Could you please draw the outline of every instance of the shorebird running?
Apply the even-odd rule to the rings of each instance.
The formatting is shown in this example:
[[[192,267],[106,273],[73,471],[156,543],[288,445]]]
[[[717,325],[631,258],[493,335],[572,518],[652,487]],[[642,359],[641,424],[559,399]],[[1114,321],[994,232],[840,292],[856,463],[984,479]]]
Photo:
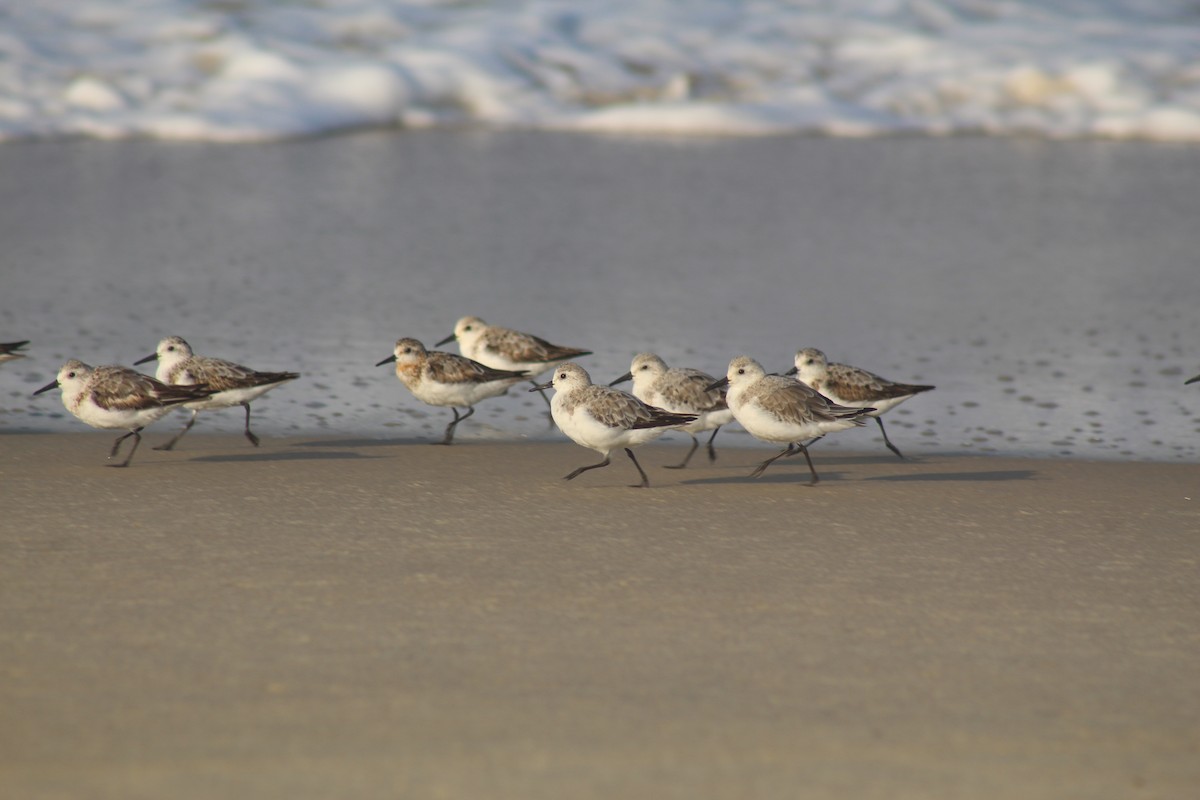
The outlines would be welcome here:
[[[25,357],[25,354],[18,352],[23,346],[29,344],[29,340],[6,343],[0,343],[0,363]]]
[[[555,394],[551,404],[552,417],[560,430],[577,444],[601,453],[605,457],[601,463],[580,467],[564,477],[569,481],[586,471],[610,465],[610,451],[622,447],[639,472],[642,481],[633,488],[649,487],[648,478],[635,457],[631,448],[656,438],[670,428],[682,426],[695,420],[696,415],[671,413],[648,405],[632,395],[616,389],[592,384],[589,373],[571,362],[556,366],[551,381],[538,385],[528,391],[555,388]]]
[[[153,449],[168,451],[191,429],[200,410],[207,410],[243,406],[245,410],[244,436],[255,446],[259,446],[260,440],[250,429],[250,402],[283,383],[301,377],[296,372],[260,372],[223,359],[194,355],[190,346],[182,337],[170,336],[159,341],[155,353],[138,360],[135,365],[158,359],[156,374],[158,380],[171,385],[207,385],[213,392],[203,400],[185,403],[184,407],[192,411],[192,416],[173,439]]]
[[[803,440],[866,424],[861,418],[873,409],[851,408],[838,405],[803,383],[778,375],[768,375],[758,362],[747,356],[738,356],[731,361],[725,378],[712,384],[711,389],[728,384],[727,401],[735,419],[753,436],[767,442],[786,443],[786,450],[761,463],[750,475],[757,478],[778,458],[794,454],[798,450],[804,454],[812,476],[811,486],[820,481]]]
[[[592,351],[555,345],[534,335],[487,324],[479,317],[467,316],[458,320],[453,333],[435,344],[436,347],[457,339],[461,354],[493,369],[527,372],[532,383],[537,384],[535,378],[565,360],[590,355]],[[550,402],[544,391],[539,390],[549,406]]]
[[[474,414],[474,405],[481,400],[505,394],[512,385],[528,378],[528,372],[495,369],[466,357],[439,351],[427,351],[421,342],[412,338],[401,338],[395,345],[393,355],[378,362],[376,367],[394,362],[396,375],[416,398],[429,405],[451,408],[455,418],[447,426],[441,445],[451,445],[456,425]],[[467,407],[467,413],[460,416],[456,407]]]
[[[919,393],[933,390],[935,386],[903,384],[888,380],[865,370],[845,364],[829,363],[823,351],[812,348],[804,348],[796,353],[794,367],[785,374],[792,375],[839,405],[855,408],[873,408],[867,415],[876,419],[887,447],[900,458],[905,458],[889,439],[880,415]]]
[[[135,441],[126,459],[120,463],[107,466],[127,467],[141,441],[140,431],[147,425],[162,417],[174,406],[206,398],[213,392],[205,386],[171,386],[123,366],[102,366],[94,368],[73,358],[63,365],[55,380],[36,391],[36,395],[61,386],[63,404],[72,414],[90,426],[103,429],[124,429],[130,431],[116,439],[108,456],[110,460],[115,457],[123,440],[133,435]]]
[[[685,468],[700,444],[695,434],[707,430],[713,431],[707,442],[709,460],[714,461],[716,457],[713,441],[720,428],[732,420],[733,415],[725,400],[725,391],[707,388],[716,381],[714,377],[696,369],[679,367],[671,368],[656,354],[641,353],[634,356],[630,371],[608,384],[614,386],[628,380],[633,380],[632,394],[644,403],[670,412],[696,415],[696,420],[679,428],[691,437],[693,445],[682,462],[665,468],[678,469]]]

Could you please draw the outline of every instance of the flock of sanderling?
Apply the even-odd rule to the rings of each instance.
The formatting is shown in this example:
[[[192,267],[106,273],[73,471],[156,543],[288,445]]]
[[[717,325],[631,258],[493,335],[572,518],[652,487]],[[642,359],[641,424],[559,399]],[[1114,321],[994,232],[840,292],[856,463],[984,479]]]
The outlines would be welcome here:
[[[108,465],[122,468],[129,464],[141,440],[140,430],[166,414],[177,405],[192,410],[192,415],[182,430],[169,441],[155,449],[170,450],[192,426],[199,411],[242,405],[245,409],[245,436],[257,447],[260,439],[250,430],[250,402],[271,389],[300,376],[292,372],[259,372],[227,360],[194,355],[188,343],[180,337],[172,336],[160,341],[155,353],[134,362],[138,364],[157,359],[158,364],[155,378],[124,366],[112,365],[94,367],[75,359],[68,360],[60,369],[54,381],[35,391],[35,395],[61,387],[63,405],[75,416],[92,427],[129,431],[116,439],[109,453],[110,462],[115,458],[123,441],[131,436],[135,439],[124,461]]]
[[[587,371],[567,359],[590,355],[590,351],[557,345],[530,334],[488,324],[477,317],[462,317],[452,333],[435,346],[456,340],[463,355],[428,350],[416,338],[399,339],[391,355],[375,366],[394,362],[397,376],[417,398],[430,405],[451,407],[454,414],[441,443],[450,444],[457,424],[471,415],[477,401],[506,393],[511,386],[528,379],[533,383],[532,391],[556,390],[552,400],[548,400],[555,425],[573,441],[604,456],[600,463],[580,467],[564,477],[569,481],[585,471],[610,465],[610,453],[623,448],[642,478],[637,487],[649,486],[649,479],[631,450],[669,430],[680,430],[690,435],[693,444],[682,462],[669,468],[685,468],[699,446],[695,433],[712,430],[706,446],[710,460],[716,459],[713,440],[721,427],[734,419],[759,440],[786,444],[784,451],[759,465],[752,475],[758,476],[777,458],[803,451],[815,485],[819,479],[805,443],[833,432],[865,424],[864,417],[876,417],[888,448],[903,457],[887,436],[880,414],[932,386],[895,383],[862,369],[828,362],[820,350],[806,349],[797,352],[791,377],[768,374],[759,363],[744,355],[732,360],[723,380],[691,368],[670,368],[656,354],[640,353],[633,358],[630,371],[605,386],[594,384]],[[617,384],[632,380],[632,394],[612,388]],[[553,376],[547,383],[536,383],[536,377],[553,368]]]
[[[642,352],[633,357],[630,370],[607,385],[594,384],[586,370],[568,360],[592,354],[588,350],[556,345],[533,335],[488,324],[476,317],[463,317],[437,346],[456,340],[462,355],[428,349],[413,337],[397,340],[392,354],[375,365],[394,364],[396,376],[416,398],[429,405],[450,408],[453,416],[440,443],[450,445],[457,425],[472,415],[477,402],[506,393],[513,385],[529,380],[548,402],[555,425],[575,443],[603,454],[603,461],[578,468],[564,477],[568,481],[586,471],[610,465],[610,452],[623,448],[642,478],[636,487],[648,487],[649,480],[631,449],[673,429],[689,434],[693,444],[682,461],[668,468],[685,468],[700,445],[695,434],[712,430],[706,445],[709,459],[715,460],[714,438],[721,427],[734,420],[759,440],[786,445],[782,451],[761,463],[750,475],[757,477],[776,459],[803,452],[814,484],[819,480],[807,446],[829,433],[865,425],[868,417],[876,419],[887,447],[900,458],[904,456],[888,437],[880,415],[933,386],[896,383],[857,367],[829,362],[820,350],[807,348],[797,351],[793,368],[783,375],[767,373],[762,364],[747,356],[734,357],[721,380],[693,368],[671,368],[657,355]],[[55,380],[33,394],[61,388],[63,405],[76,417],[95,428],[127,430],[114,442],[108,458],[113,461],[126,437],[135,440],[125,459],[109,466],[127,467],[140,442],[142,429],[179,405],[193,412],[183,429],[157,450],[170,450],[193,425],[198,411],[241,406],[245,409],[245,437],[257,447],[260,439],[250,430],[250,402],[300,374],[292,372],[260,372],[223,359],[197,356],[185,340],[173,335],[160,341],[155,352],[134,364],[158,360],[155,378],[119,365],[92,367],[74,358],[63,365]],[[24,341],[0,344],[0,363],[23,356]],[[553,378],[542,384],[535,379],[553,368]],[[632,394],[613,387],[632,380]],[[1200,382],[1200,374],[1185,383]],[[553,399],[544,393],[553,387]]]

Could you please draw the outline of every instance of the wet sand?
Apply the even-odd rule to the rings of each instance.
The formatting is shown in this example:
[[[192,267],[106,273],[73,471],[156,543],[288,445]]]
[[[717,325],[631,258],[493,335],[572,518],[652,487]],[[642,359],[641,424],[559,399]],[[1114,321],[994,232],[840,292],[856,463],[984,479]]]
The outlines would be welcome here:
[[[1200,785],[1200,583],[1200,471],[1193,465],[925,455],[903,463],[882,449],[852,454],[813,449],[822,484],[809,488],[803,459],[778,462],[758,481],[745,477],[771,450],[728,448],[682,472],[661,469],[683,454],[680,444],[657,444],[638,451],[653,488],[625,488],[637,476],[624,456],[567,484],[559,478],[596,455],[568,443],[461,443],[447,449],[415,441],[270,437],[255,451],[239,436],[192,434],[171,454],[151,450],[166,431],[149,432],[130,469],[106,469],[108,434],[0,435],[4,517],[0,539],[0,786],[5,796],[25,798],[392,797],[503,798],[1105,798],[1190,796]]]

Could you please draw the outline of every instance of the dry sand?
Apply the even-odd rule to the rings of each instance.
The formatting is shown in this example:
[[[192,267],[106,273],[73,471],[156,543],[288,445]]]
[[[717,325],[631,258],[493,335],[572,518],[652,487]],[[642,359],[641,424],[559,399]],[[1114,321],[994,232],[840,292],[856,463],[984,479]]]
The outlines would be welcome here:
[[[0,794],[14,798],[887,798],[1184,798],[1200,789],[1200,466],[929,456],[903,463],[884,451],[852,455],[813,452],[824,482],[808,488],[802,458],[776,463],[760,481],[745,476],[770,450],[730,449],[683,472],[660,469],[683,450],[660,444],[639,451],[654,487],[626,489],[636,476],[624,456],[567,484],[559,477],[596,456],[570,444],[463,443],[447,448],[409,441],[269,439],[256,451],[238,436],[191,434],[174,453],[154,452],[155,431],[126,471],[103,468],[110,435],[0,435],[4,518],[0,565]]]

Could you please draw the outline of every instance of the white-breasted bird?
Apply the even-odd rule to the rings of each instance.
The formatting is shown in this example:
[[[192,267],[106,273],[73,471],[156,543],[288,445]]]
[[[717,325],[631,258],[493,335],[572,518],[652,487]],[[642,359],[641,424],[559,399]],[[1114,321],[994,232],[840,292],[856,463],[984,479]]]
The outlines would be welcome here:
[[[185,403],[184,407],[192,411],[192,415],[183,428],[168,442],[153,449],[170,450],[193,426],[199,411],[243,406],[245,410],[244,436],[257,448],[261,441],[250,429],[250,403],[267,392],[286,382],[301,377],[297,372],[261,372],[224,359],[194,355],[190,345],[182,337],[170,336],[159,341],[155,353],[138,360],[135,365],[157,360],[156,376],[159,381],[174,385],[188,385],[205,384],[214,392],[202,400]]]
[[[553,387],[555,391],[551,404],[552,417],[559,429],[576,443],[604,455],[603,462],[581,467],[563,477],[569,481],[586,471],[610,465],[610,451],[622,447],[639,472],[642,481],[633,488],[649,487],[648,478],[635,457],[631,448],[656,438],[670,428],[682,426],[695,420],[695,414],[677,414],[650,406],[630,394],[614,388],[593,384],[586,370],[569,361],[555,367],[550,381],[528,390],[542,390]]]
[[[829,362],[823,352],[814,348],[803,348],[796,353],[793,368],[787,372],[839,405],[850,407],[872,408],[868,415],[876,419],[887,447],[896,455],[903,459],[903,455],[888,437],[880,415],[919,393],[933,390],[935,386],[897,383],[860,368],[844,364]]]
[[[763,441],[787,444],[785,450],[762,463],[751,473],[751,477],[757,477],[778,458],[794,454],[798,450],[805,455],[812,477],[811,485],[815,485],[819,478],[803,440],[820,437],[832,432],[864,425],[863,417],[872,409],[844,407],[833,402],[805,384],[784,376],[767,374],[761,364],[748,356],[738,356],[730,362],[725,378],[714,383],[712,387],[729,386],[726,398],[735,418],[750,434]]]
[[[633,383],[632,394],[649,405],[677,413],[694,414],[698,418],[678,429],[690,435],[692,446],[681,463],[665,467],[673,469],[685,468],[700,445],[695,433],[712,430],[707,445],[709,460],[714,461],[716,457],[713,441],[720,428],[732,420],[733,415],[727,404],[724,390],[707,388],[717,380],[712,376],[694,368],[678,367],[669,368],[662,358],[652,353],[639,353],[632,358],[630,371],[608,384],[614,386],[630,379]]]
[[[435,346],[440,346],[456,339],[462,355],[496,369],[528,372],[531,382],[537,385],[535,378],[560,362],[592,354],[589,350],[553,344],[537,336],[508,328],[488,324],[478,317],[465,315],[455,323],[454,333],[437,342]],[[549,398],[541,391],[543,397],[549,405]]]
[[[454,418],[447,427],[441,444],[451,445],[456,425],[474,414],[474,405],[481,400],[505,394],[510,387],[528,378],[527,371],[494,369],[467,357],[441,351],[428,351],[421,342],[413,338],[401,338],[395,344],[392,356],[377,362],[376,367],[395,362],[395,375],[416,398],[429,405],[451,408]],[[460,416],[457,407],[467,407],[467,413]]]
[[[116,439],[108,456],[110,460],[116,456],[122,441],[133,435],[135,441],[125,461],[107,466],[124,467],[129,464],[141,440],[140,431],[146,426],[164,416],[172,407],[208,397],[213,390],[201,385],[173,386],[123,366],[109,365],[93,367],[73,358],[64,364],[53,381],[34,392],[35,396],[57,387],[62,389],[62,403],[73,415],[92,427],[103,429],[123,429],[129,431]]]

